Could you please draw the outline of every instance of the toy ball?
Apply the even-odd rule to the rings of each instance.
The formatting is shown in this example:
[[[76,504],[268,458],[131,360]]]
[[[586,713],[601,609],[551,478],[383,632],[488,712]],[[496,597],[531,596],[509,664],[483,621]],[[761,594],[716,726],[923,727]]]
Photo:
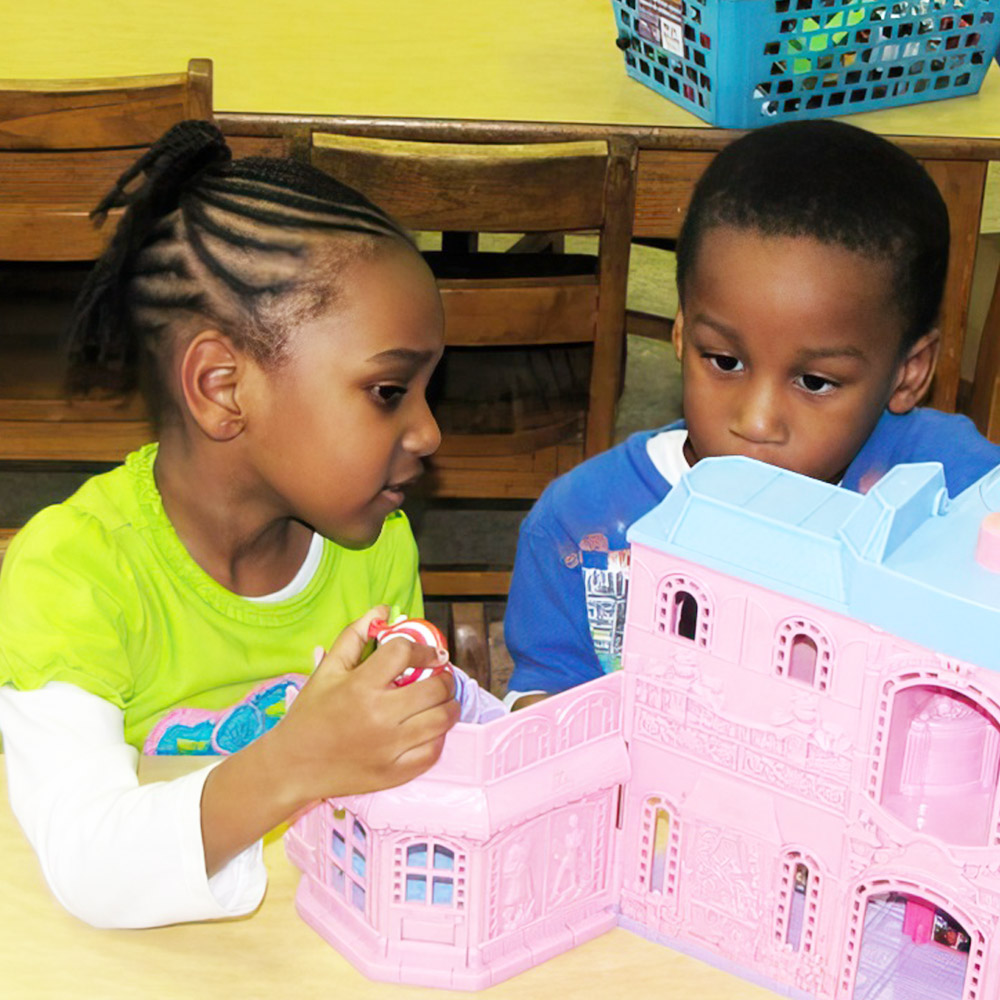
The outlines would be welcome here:
[[[437,675],[451,669],[445,637],[437,627],[427,620],[401,616],[392,623],[378,619],[372,621],[369,626],[368,635],[380,645],[396,639],[401,639],[435,648],[438,654],[438,663],[428,667],[407,667],[392,683],[399,688]]]

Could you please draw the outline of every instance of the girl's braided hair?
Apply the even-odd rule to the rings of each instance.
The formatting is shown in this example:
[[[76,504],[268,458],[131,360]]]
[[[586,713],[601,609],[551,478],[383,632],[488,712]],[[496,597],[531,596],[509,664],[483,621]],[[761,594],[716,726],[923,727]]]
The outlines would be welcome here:
[[[235,342],[262,363],[280,358],[290,320],[326,305],[335,291],[332,271],[319,276],[307,260],[310,234],[356,236],[344,246],[368,253],[379,237],[412,243],[398,225],[361,194],[308,164],[285,158],[250,157],[234,161],[222,133],[208,121],[188,120],[171,127],[119,180],[91,214],[100,221],[114,207],[126,207],[111,242],[86,279],[76,303],[68,338],[71,389],[81,393],[93,389],[128,390],[137,384],[142,354],[150,354],[153,395],[163,394],[162,356],[170,349],[170,331],[182,319],[195,316],[219,324]]]

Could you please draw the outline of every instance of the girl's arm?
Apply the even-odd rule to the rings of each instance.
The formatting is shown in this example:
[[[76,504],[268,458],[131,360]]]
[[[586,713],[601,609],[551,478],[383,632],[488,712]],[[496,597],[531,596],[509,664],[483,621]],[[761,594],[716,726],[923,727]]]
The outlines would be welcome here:
[[[226,759],[207,776],[201,800],[201,825],[206,872],[212,875],[282,821],[318,799],[369,792],[405,783],[431,766],[440,754],[446,733],[457,720],[460,709],[448,673],[397,689],[391,683],[407,666],[428,667],[436,660],[432,648],[407,642],[390,642],[380,647],[359,667],[371,618],[386,611],[380,607],[345,629],[292,703],[283,721],[242,751]]]
[[[203,785],[211,767],[171,781],[139,786],[135,771],[137,752],[123,740],[123,715],[116,706],[71,684],[53,681],[39,690],[23,691],[0,687],[0,728],[3,732],[11,807],[38,856],[47,882],[60,902],[80,919],[98,927],[147,927],[177,922],[240,916],[258,907],[267,884],[259,842],[235,858],[211,880],[206,875],[201,834],[200,803]]]

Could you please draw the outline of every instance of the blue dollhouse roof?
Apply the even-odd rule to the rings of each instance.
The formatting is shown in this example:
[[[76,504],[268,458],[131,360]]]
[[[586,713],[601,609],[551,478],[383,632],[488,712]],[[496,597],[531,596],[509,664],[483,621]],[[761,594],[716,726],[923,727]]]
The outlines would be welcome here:
[[[896,466],[864,496],[739,456],[700,461],[657,507],[634,523],[627,534],[630,540],[857,619],[949,656],[1000,671],[1000,574],[983,569],[973,557],[980,524],[984,516],[1000,509],[1000,467],[949,502],[940,463]]]

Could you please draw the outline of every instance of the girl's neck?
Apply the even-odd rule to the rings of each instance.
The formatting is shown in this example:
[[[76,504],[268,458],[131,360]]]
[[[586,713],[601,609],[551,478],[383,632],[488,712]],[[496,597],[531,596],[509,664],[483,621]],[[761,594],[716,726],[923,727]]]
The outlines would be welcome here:
[[[272,508],[258,497],[230,459],[235,457],[226,449],[211,445],[201,449],[168,433],[162,436],[153,472],[167,518],[191,557],[205,572],[226,589],[244,596],[263,596],[278,591],[293,579],[307,554],[313,533],[311,528]]]

